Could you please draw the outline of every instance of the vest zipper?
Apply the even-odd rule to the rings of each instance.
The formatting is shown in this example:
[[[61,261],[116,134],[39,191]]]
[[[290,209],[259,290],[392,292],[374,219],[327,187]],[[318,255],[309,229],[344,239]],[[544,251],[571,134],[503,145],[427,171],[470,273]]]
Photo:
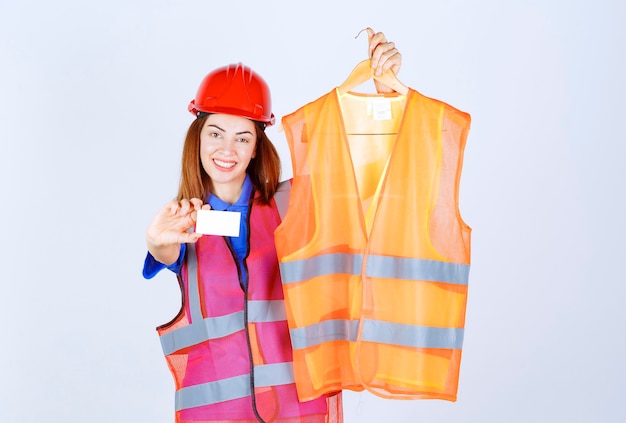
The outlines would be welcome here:
[[[253,412],[259,423],[267,423],[260,415],[257,408],[256,401],[254,374],[254,365],[252,349],[250,337],[248,318],[248,299],[250,282],[250,278],[247,266],[247,259],[250,253],[250,237],[251,233],[250,226],[250,218],[252,214],[253,201],[254,197],[254,189],[251,194],[247,216],[247,236],[246,245],[247,243],[246,253],[242,261],[242,265],[245,270],[245,281],[242,280],[241,271],[239,267],[239,263],[234,254],[234,251],[230,250],[237,263],[237,267],[239,274],[239,279],[244,292],[244,326],[245,330],[247,347],[249,356],[250,370],[250,393]]]
[[[248,298],[249,276],[247,266],[247,257],[249,254],[250,244],[249,235],[250,231],[248,230],[247,249],[246,256],[242,259],[242,264],[245,269],[245,277],[246,281],[243,281],[242,272],[235,251],[227,237],[223,237],[226,244],[236,265],[239,283],[243,291],[244,313],[244,326],[246,338],[246,342],[249,356],[250,370],[250,381],[251,399],[253,411],[256,418],[260,423],[265,423],[258,412],[256,405],[256,400],[254,386],[254,365],[252,357],[252,350],[249,331],[248,320]],[[249,221],[250,211],[248,214],[248,227],[249,229]]]

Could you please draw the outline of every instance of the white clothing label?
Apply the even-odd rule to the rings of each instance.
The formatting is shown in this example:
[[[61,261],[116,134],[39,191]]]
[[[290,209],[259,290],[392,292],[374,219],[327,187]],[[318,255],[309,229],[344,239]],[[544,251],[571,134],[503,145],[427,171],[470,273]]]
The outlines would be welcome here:
[[[199,210],[197,213],[196,227],[195,232],[209,235],[228,236],[237,237],[239,236],[241,212],[209,210]]]
[[[388,120],[392,119],[391,108],[391,103],[389,99],[372,99],[373,113],[373,120]]]

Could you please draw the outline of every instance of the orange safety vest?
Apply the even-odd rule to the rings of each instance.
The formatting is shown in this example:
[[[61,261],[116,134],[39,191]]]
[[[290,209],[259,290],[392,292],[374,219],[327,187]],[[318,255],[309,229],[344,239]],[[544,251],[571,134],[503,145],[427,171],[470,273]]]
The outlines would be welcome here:
[[[169,323],[157,328],[168,365],[174,377],[176,388],[176,422],[250,422],[318,423],[341,422],[341,395],[330,395],[304,402],[298,400],[293,374],[291,345],[285,314],[283,296],[273,237],[273,232],[281,220],[276,205],[272,200],[272,206],[261,206],[251,201],[248,224],[249,231],[249,254],[244,261],[249,277],[248,284],[242,282],[232,247],[225,237],[204,236],[194,244],[189,244],[179,279],[182,292],[183,304],[179,314]]]
[[[295,378],[300,399],[304,400],[342,389],[358,391],[365,389],[385,398],[456,400],[465,319],[470,255],[470,228],[461,218],[458,205],[459,185],[465,144],[470,124],[470,116],[440,101],[426,97],[411,89],[406,96],[393,95],[341,94],[334,90],[283,118],[282,122],[291,153],[294,175],[288,211],[275,234],[294,356]]]

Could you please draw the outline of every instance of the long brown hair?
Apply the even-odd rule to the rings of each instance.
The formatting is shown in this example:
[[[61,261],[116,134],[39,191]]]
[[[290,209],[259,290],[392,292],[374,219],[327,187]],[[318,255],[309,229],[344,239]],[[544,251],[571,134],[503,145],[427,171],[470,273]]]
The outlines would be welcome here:
[[[202,166],[200,156],[200,133],[209,115],[205,115],[194,120],[188,129],[183,148],[181,175],[177,200],[196,198],[202,199],[206,204],[211,189],[211,179]],[[260,194],[258,202],[262,204],[268,204],[275,193],[279,182],[281,167],[280,159],[276,149],[264,130],[264,123],[255,122],[257,136],[256,143],[256,154],[249,164],[247,170],[254,187]]]

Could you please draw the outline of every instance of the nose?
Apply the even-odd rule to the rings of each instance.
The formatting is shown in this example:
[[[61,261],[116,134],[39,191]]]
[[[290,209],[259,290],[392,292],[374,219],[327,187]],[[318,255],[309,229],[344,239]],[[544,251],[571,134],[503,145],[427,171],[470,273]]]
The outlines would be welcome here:
[[[234,141],[230,140],[226,140],[225,139],[221,146],[220,151],[223,155],[228,156],[234,154],[234,149],[235,145]]]

